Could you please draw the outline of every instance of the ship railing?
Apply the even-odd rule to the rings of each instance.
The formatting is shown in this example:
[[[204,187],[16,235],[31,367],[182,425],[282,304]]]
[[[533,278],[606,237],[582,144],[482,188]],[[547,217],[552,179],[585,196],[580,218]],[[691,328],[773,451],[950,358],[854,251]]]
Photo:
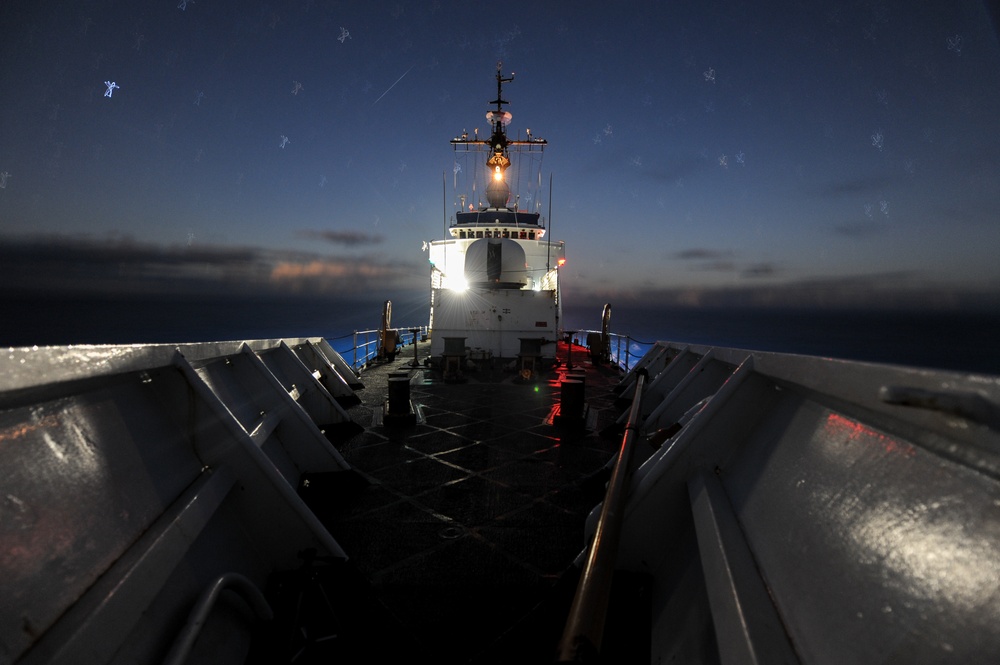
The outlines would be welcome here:
[[[609,333],[610,341],[610,360],[624,372],[630,371],[641,358],[654,346],[655,342],[640,341],[627,334],[613,333]],[[580,330],[575,333],[584,344],[589,333],[596,333],[600,334],[600,330]]]
[[[184,665],[199,635],[202,631],[223,590],[229,588],[241,595],[251,608],[258,619],[265,622],[273,619],[274,613],[264,595],[256,584],[246,577],[236,572],[229,572],[220,576],[205,589],[191,612],[187,623],[174,642],[170,652],[164,661],[164,665]]]
[[[349,358],[353,369],[358,372],[377,359],[379,350],[379,329],[357,331],[340,337],[328,339],[332,346],[345,360]],[[403,347],[411,344],[418,340],[425,340],[429,333],[428,325],[392,328],[398,333],[398,346]]]
[[[564,663],[586,662],[600,653],[623,521],[623,516],[631,478],[631,456],[640,427],[641,403],[646,374],[642,368],[638,373],[635,392],[616,462],[610,478],[593,537],[590,542],[585,562],[560,642],[557,662]]]

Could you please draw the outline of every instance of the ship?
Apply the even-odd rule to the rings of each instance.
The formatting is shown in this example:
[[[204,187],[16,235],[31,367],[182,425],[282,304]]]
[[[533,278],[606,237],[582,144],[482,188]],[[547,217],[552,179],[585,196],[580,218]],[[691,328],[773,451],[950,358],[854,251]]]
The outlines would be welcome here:
[[[610,304],[594,314],[594,330],[565,330],[560,321],[559,273],[566,251],[550,237],[551,223],[512,193],[506,176],[520,150],[530,158],[546,145],[539,138],[510,139],[502,86],[512,80],[498,69],[489,140],[460,133],[452,149],[480,160],[487,200],[461,199],[443,238],[430,244],[430,323],[394,328],[388,300],[377,328],[343,340],[312,337],[176,344],[84,345],[6,348],[0,380],[0,663],[304,663],[327,662],[906,663],[996,662],[1000,650],[1000,377],[659,340],[636,357],[632,338],[613,332]]]

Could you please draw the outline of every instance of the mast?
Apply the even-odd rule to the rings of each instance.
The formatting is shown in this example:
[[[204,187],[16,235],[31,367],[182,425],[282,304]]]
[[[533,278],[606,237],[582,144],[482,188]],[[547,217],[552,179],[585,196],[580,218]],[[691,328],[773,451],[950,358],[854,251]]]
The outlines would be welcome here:
[[[514,81],[513,71],[507,78],[502,73],[502,61],[498,61],[496,77],[497,85],[497,98],[487,103],[496,106],[485,115],[491,126],[491,134],[488,140],[479,139],[477,133],[471,140],[467,132],[451,140],[451,144],[456,147],[461,146],[469,147],[474,145],[478,149],[485,149],[492,153],[485,162],[490,171],[490,181],[487,187],[487,200],[490,208],[502,209],[507,207],[507,202],[510,197],[510,188],[506,180],[506,171],[511,165],[509,147],[527,147],[528,151],[535,149],[542,150],[547,143],[545,139],[532,137],[528,129],[527,140],[510,140],[506,133],[506,128],[511,122],[512,114],[503,107],[511,103],[503,98],[503,84]]]

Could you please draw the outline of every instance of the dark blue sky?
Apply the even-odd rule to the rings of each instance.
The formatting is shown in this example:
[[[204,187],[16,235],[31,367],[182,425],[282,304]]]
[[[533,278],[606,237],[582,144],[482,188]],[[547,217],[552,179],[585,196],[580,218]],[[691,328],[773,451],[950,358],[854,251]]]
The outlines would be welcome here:
[[[7,290],[163,293],[250,291],[339,294],[363,291],[385,297],[426,289],[428,270],[421,243],[441,236],[444,211],[453,211],[451,137],[488,126],[483,116],[495,94],[496,61],[516,78],[504,91],[514,117],[510,130],[547,138],[542,191],[531,194],[548,218],[547,178],[553,174],[552,237],[567,241],[566,299],[698,303],[951,307],[1000,304],[1000,50],[988,7],[979,2],[730,2],[564,3],[372,2],[161,0],[154,2],[45,2],[6,0],[0,9],[0,279]]]

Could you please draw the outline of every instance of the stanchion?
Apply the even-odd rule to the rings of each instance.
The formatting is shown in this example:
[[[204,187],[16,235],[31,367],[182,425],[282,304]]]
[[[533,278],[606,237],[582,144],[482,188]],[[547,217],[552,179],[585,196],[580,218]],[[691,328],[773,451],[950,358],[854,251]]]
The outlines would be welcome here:
[[[410,367],[417,368],[419,367],[417,343],[418,339],[419,328],[413,328],[409,330],[413,336],[414,356],[413,361],[409,365]]]

